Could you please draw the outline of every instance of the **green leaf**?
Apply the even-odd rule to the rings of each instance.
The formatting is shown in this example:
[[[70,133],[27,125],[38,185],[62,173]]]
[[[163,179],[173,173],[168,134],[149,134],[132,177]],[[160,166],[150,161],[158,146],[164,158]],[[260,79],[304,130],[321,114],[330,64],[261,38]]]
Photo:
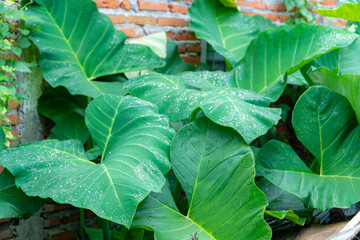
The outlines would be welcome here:
[[[87,101],[86,97],[77,95],[72,95],[63,87],[52,88],[50,87],[43,93],[38,102],[38,109],[39,113],[51,119],[56,123],[60,121],[64,118],[73,113],[77,113],[85,117],[85,109],[87,105]]]
[[[170,155],[173,169],[187,196],[190,206],[186,217],[178,211],[167,184],[160,194],[151,193],[139,207],[132,226],[149,226],[155,230],[155,240],[190,239],[195,236],[202,240],[213,239],[271,239],[271,230],[262,217],[267,203],[264,194],[254,185],[254,162],[251,149],[235,131],[217,125],[205,118],[201,118],[182,128],[175,136],[172,143]]]
[[[146,46],[124,44],[126,37],[124,33],[116,30],[108,17],[98,12],[95,2],[88,0],[35,0],[36,4],[32,4],[27,12],[28,19],[33,21],[33,23],[42,27],[39,32],[33,31],[30,38],[40,50],[40,67],[45,78],[53,87],[60,86],[65,86],[73,95],[78,94],[89,96],[93,98],[106,93],[112,93],[116,94],[121,91],[123,85],[118,82],[93,81],[97,78],[129,71],[153,68],[162,66],[164,62]]]
[[[240,61],[245,55],[248,46],[253,39],[259,35],[259,27],[256,21],[248,16],[242,14],[235,8],[227,8],[222,5],[219,0],[209,0],[205,1],[201,0],[195,0],[189,10],[189,15],[191,19],[189,27],[194,29],[195,33],[198,38],[206,40],[218,53],[225,57],[234,68],[238,65]]]
[[[45,200],[39,198],[29,197],[23,192],[15,186],[14,178],[13,178],[9,171],[5,170],[0,174],[0,209],[1,207],[0,215],[0,219],[7,218],[13,218],[19,216],[23,216],[26,218],[28,218],[39,210],[45,202]]]
[[[284,77],[286,73],[289,75],[295,72],[305,65],[309,63],[314,59],[326,53],[338,48],[345,47],[352,43],[359,35],[329,28],[318,25],[298,24],[292,27],[285,25],[281,26],[275,30],[271,29],[261,33],[258,37],[251,42],[245,57],[240,65],[235,70],[235,80],[232,86],[253,91],[269,97],[274,101],[280,97],[286,84]]]
[[[147,46],[157,55],[162,58],[166,58],[166,49],[165,47],[167,43],[167,39],[166,34],[165,32],[159,32],[157,33],[151,34],[140,38],[134,39],[128,41],[129,44],[137,44]]]
[[[22,48],[24,49],[30,47],[31,45],[31,43],[27,37],[20,37],[18,40],[18,45]]]
[[[89,131],[86,126],[84,117],[77,113],[73,113],[65,117],[56,123],[56,126],[51,129],[51,133],[48,138],[49,139],[65,140],[70,139],[78,139],[83,145],[87,141],[90,135]]]
[[[226,7],[238,7],[238,2],[235,0],[220,0],[221,3]]]
[[[360,128],[357,124],[356,117],[349,103],[345,97],[324,87],[316,86],[309,89],[300,97],[294,109],[292,122],[297,137],[316,159],[319,166],[319,174],[313,172],[299,157],[292,148],[278,141],[272,140],[263,146],[258,156],[258,169],[261,174],[275,185],[284,190],[299,197],[304,203],[306,207],[324,210],[335,207],[340,208],[347,208],[360,200],[360,168],[358,163],[360,159],[359,147],[360,143]]]
[[[178,46],[174,40],[168,38],[167,40],[166,53],[166,57],[165,62],[166,60],[166,64],[164,67],[158,68],[155,69],[155,72],[166,74],[177,74],[186,71],[191,71],[195,69],[194,65],[185,62],[180,56],[178,50]]]
[[[320,68],[313,71],[308,74],[313,84],[325,86],[336,92],[341,94],[347,98],[351,105],[357,117],[358,123],[360,123],[360,75],[352,75],[348,74],[340,76],[338,76],[338,69],[331,71],[325,68]]]
[[[335,8],[333,9],[316,9],[317,12],[322,16],[333,17],[340,18],[351,21],[360,21],[360,1],[358,0],[344,0],[339,2],[338,2]]]
[[[271,217],[282,220],[285,219],[293,222],[298,225],[303,226],[305,225],[306,219],[307,218],[301,218],[297,215],[295,214],[293,210],[279,211],[274,211],[266,210],[265,213],[265,217]]]
[[[86,111],[86,123],[94,140],[103,151],[101,163],[97,164],[89,161],[81,143],[77,140],[57,141],[43,141],[20,146],[3,152],[0,156],[0,164],[9,169],[14,176],[17,184],[30,196],[49,197],[59,203],[68,203],[80,208],[89,209],[101,217],[129,227],[138,205],[151,191],[156,192],[160,191],[165,182],[164,174],[170,170],[170,164],[168,160],[169,143],[173,135],[173,130],[169,128],[167,118],[158,114],[156,106],[130,96],[124,97],[113,95],[104,95],[97,98],[90,103]]]
[[[154,103],[158,106],[160,112],[168,116],[173,123],[188,118],[195,109],[201,108],[207,117],[213,121],[223,126],[232,127],[244,137],[245,141],[249,143],[258,137],[266,133],[270,127],[277,123],[280,118],[281,110],[277,109],[268,108],[269,102],[261,96],[249,91],[232,88],[223,88],[212,86],[210,82],[206,82],[204,79],[197,77],[199,73],[188,73],[186,79],[198,79],[197,85],[208,86],[207,91],[200,91],[193,89],[187,89],[186,83],[181,76],[171,76],[154,73],[150,73],[128,81],[126,87],[131,95],[135,96]]]
[[[1,125],[0,126],[0,152],[3,148],[4,150],[6,140],[5,135],[4,129],[3,129]]]
[[[321,67],[323,66],[331,70],[338,68],[341,74],[355,74],[360,75],[360,68],[357,62],[360,62],[360,39],[358,38],[350,45],[346,47],[332,51],[314,60],[314,65],[317,67]]]

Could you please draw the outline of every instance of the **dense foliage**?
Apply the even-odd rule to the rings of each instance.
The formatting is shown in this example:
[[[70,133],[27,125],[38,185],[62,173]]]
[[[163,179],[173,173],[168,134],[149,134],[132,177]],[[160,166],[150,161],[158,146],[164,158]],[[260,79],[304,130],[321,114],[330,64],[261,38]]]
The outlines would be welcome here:
[[[49,139],[15,147],[0,153],[0,164],[7,169],[0,177],[12,178],[13,189],[32,197],[21,203],[29,216],[43,199],[50,198],[54,201],[92,210],[105,223],[102,230],[85,228],[93,239],[228,239],[271,239],[271,229],[265,220],[270,217],[289,220],[301,225],[305,225],[305,218],[312,216],[313,209],[326,210],[333,207],[347,208],[360,200],[359,180],[360,176],[360,129],[359,125],[360,85],[357,69],[349,66],[350,53],[337,57],[344,52],[359,51],[357,34],[348,31],[301,23],[291,26],[277,26],[259,16],[247,17],[233,7],[235,1],[195,0],[189,12],[191,20],[190,25],[198,37],[208,42],[227,62],[228,71],[193,71],[195,67],[183,62],[176,51],[176,44],[170,40],[166,43],[167,55],[157,54],[142,41],[137,44],[125,43],[125,34],[114,29],[110,20],[98,12],[95,3],[89,0],[35,0],[27,12],[28,24],[40,26],[40,31],[31,32],[30,38],[40,51],[40,66],[45,79],[50,85],[40,100],[39,111],[54,122]],[[273,108],[274,104],[284,93],[288,83],[295,83],[307,89],[297,101],[292,113],[292,124],[297,138],[311,153],[307,163],[302,160],[288,144],[274,139],[270,141],[268,132],[284,117],[280,108]],[[0,199],[4,212],[11,208],[14,199]],[[112,231],[105,219],[117,224]],[[0,217],[13,217],[23,212],[17,212]]]

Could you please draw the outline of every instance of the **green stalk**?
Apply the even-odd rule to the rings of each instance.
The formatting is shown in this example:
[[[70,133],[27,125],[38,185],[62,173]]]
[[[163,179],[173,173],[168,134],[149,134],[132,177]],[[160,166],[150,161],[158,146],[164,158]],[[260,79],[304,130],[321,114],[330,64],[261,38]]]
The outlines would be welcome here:
[[[86,230],[85,229],[84,214],[84,209],[80,209],[80,228],[81,240],[85,240],[85,234],[84,234]]]
[[[110,223],[108,220],[98,217],[97,216],[97,220],[99,227],[101,227],[103,231],[103,239],[106,240],[111,240],[111,236]]]
[[[88,146],[87,144],[88,150],[89,150],[93,148],[94,146],[94,144],[92,136],[90,135],[89,139],[88,140]],[[88,106],[92,100],[91,97],[87,97],[87,100]]]

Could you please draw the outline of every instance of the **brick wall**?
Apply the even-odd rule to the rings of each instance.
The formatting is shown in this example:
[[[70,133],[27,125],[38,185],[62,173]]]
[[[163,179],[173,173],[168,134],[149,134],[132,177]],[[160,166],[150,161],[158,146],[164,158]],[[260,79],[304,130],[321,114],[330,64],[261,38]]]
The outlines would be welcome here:
[[[188,27],[190,19],[187,13],[189,7],[191,6],[192,0],[94,0],[102,13],[108,15],[117,29],[124,31],[129,38],[136,38],[153,33],[165,31],[168,37],[178,42],[178,50],[185,61],[195,64],[200,63],[200,40],[196,38],[192,30]],[[39,219],[38,223],[42,231],[40,235],[43,239],[60,240],[76,239],[79,234],[79,210],[67,205],[61,205],[53,203],[47,203],[35,217]],[[242,12],[247,15],[251,16],[256,14],[261,15],[276,23],[281,24],[294,13],[286,12],[284,4],[279,0],[266,0],[260,1],[238,0]],[[25,233],[21,226],[26,224],[31,225],[28,220],[17,219],[0,219],[0,239],[31,239],[26,237],[22,237]],[[13,124],[13,135],[21,137],[22,130],[19,127],[19,104],[11,101],[10,110],[8,114]],[[87,226],[95,226],[94,214],[87,210],[85,216]],[[337,1],[333,0],[324,0],[320,3],[330,8],[336,5]],[[317,21],[321,24],[327,24],[328,19],[323,17],[317,16]],[[332,24],[342,26],[347,22],[341,20],[337,20]],[[0,165],[0,172],[3,170]]]

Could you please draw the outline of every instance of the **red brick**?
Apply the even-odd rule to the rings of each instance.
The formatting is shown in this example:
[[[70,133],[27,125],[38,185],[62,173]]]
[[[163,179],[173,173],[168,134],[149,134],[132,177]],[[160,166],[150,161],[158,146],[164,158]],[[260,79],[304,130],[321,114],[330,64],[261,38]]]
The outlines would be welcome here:
[[[73,208],[73,206],[68,204],[45,204],[45,210],[46,212],[50,212],[62,210]]]
[[[51,237],[51,240],[69,240],[73,239],[77,237],[77,233],[74,229],[73,231],[70,231],[62,233],[56,234]]]
[[[78,214],[73,214],[67,217],[64,217],[62,220],[64,224],[68,224],[73,222],[77,222],[80,221],[80,215]],[[91,218],[95,216],[95,214],[90,211],[86,211],[85,209],[84,213],[84,217],[85,219],[87,218]]]
[[[183,33],[178,33],[176,36],[176,40],[180,41],[183,40],[200,40],[197,38],[196,37],[194,33],[189,33],[185,32]]]
[[[182,59],[186,62],[191,63],[189,64],[193,64],[195,65],[200,63],[200,57],[198,56],[182,56]]]
[[[332,25],[337,26],[343,27],[344,26],[347,24],[347,21],[341,20],[337,20],[334,22],[332,22]]]
[[[8,105],[9,109],[14,110],[18,109],[19,107],[19,103],[12,100],[9,101],[9,107]]]
[[[51,218],[49,219],[44,219],[44,222],[45,228],[56,226],[61,224],[61,223],[60,219],[56,218]]]
[[[269,4],[267,7],[268,10],[273,11],[286,11],[286,7],[285,4]]]
[[[0,164],[0,175],[4,169]],[[1,223],[1,222],[0,221],[0,223]]]
[[[173,18],[169,18],[159,17],[157,21],[158,24],[162,26],[168,26],[181,27],[185,26],[185,20],[183,19]]]
[[[140,16],[129,16],[128,19],[128,23],[130,23],[138,25],[156,25],[156,18],[152,17]]]
[[[167,32],[166,34],[167,38],[173,39],[173,41],[175,37],[175,33],[171,32]]]
[[[95,2],[98,7],[107,8],[117,8],[121,5],[120,4],[119,0],[95,0]]]
[[[186,6],[176,5],[171,4],[170,6],[169,4],[169,8],[170,12],[174,13],[187,14],[188,8]]]
[[[186,51],[186,46],[182,45],[178,45],[178,52],[181,53],[185,53]]]
[[[279,15],[278,17],[280,22],[285,22],[289,17],[290,16],[283,15]]]
[[[18,137],[18,131],[16,130],[10,130],[10,132],[11,132],[13,136]]]
[[[7,239],[12,238],[12,234],[11,234],[10,230],[1,230],[0,233],[0,239]]]
[[[131,2],[130,4],[129,0],[123,0],[121,4],[120,3],[120,7],[127,10],[131,9]]]
[[[128,38],[134,38],[136,33],[135,29],[133,28],[118,28],[117,30],[123,31],[126,35]]]
[[[3,223],[8,222],[12,219],[8,219],[4,218],[6,219],[0,219],[0,224]],[[1,169],[3,169],[1,165],[0,167],[0,173],[3,171]]]
[[[188,45],[187,51],[189,52],[193,52],[200,53],[201,51],[201,46],[199,45],[190,45],[189,47]]]
[[[322,3],[323,5],[332,6],[336,6],[337,5],[337,1],[333,0],[323,0]]]
[[[264,2],[258,1],[248,1],[247,3],[246,1],[246,6],[249,7],[261,9],[265,9],[266,8],[266,4]]]
[[[245,6],[246,1],[244,0],[237,0],[239,6]]]
[[[121,24],[125,23],[126,17],[123,15],[108,15],[108,16],[113,23],[116,24]]]
[[[166,3],[162,3],[147,1],[138,1],[138,6],[139,10],[159,11],[167,11],[168,7],[168,4]]]

